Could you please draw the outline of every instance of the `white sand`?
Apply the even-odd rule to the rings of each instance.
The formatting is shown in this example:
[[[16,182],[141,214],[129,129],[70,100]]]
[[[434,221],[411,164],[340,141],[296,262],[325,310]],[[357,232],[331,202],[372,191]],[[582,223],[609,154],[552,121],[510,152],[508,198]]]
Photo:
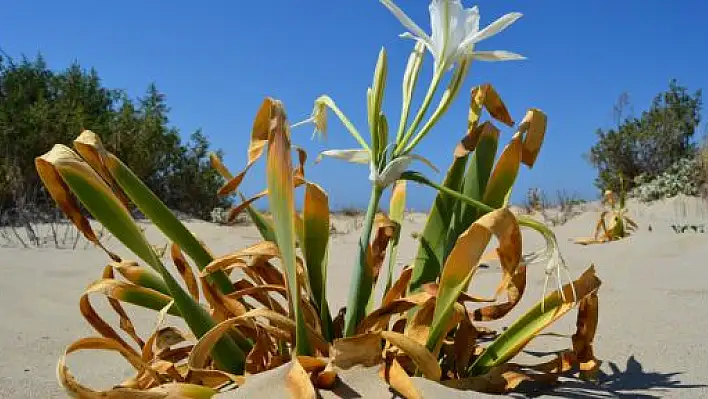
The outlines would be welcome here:
[[[675,234],[670,225],[676,223],[705,223],[708,230],[707,205],[694,199],[678,198],[646,206],[630,203],[630,213],[640,225],[640,231],[624,241],[586,247],[570,243],[571,238],[587,236],[593,231],[597,211],[591,209],[555,229],[574,278],[593,262],[604,285],[600,289],[600,321],[595,353],[604,361],[600,386],[570,381],[551,390],[534,391],[539,387],[526,387],[524,393],[554,397],[708,397],[708,348],[706,341],[708,326],[708,234],[693,233]],[[56,362],[66,346],[75,339],[93,334],[79,313],[78,300],[84,288],[99,277],[108,259],[97,249],[64,250],[0,248],[0,377],[0,398],[64,397],[54,375]],[[328,285],[331,308],[336,309],[344,305],[358,236],[357,221],[352,218],[337,217],[335,225],[342,234],[336,234],[330,254]],[[131,373],[130,367],[116,355],[88,352],[70,357],[69,365],[80,381],[97,388],[107,388]],[[223,227],[201,222],[190,222],[189,226],[218,255],[255,243],[260,238],[253,227]],[[341,397],[392,397],[387,388],[365,371],[347,374]],[[424,216],[410,214],[404,227],[399,267],[415,256],[415,242],[409,233],[423,230]],[[525,299],[505,320],[512,320],[540,298],[544,272],[540,267],[531,271]],[[281,369],[251,380],[235,397],[250,397],[254,391],[279,395],[276,388]],[[498,281],[498,273],[492,268],[480,272],[472,286],[472,291],[481,295],[490,294]],[[539,352],[563,349],[570,345],[569,339],[543,337],[530,345],[529,350]],[[131,307],[130,311],[140,334],[147,334],[154,324],[156,314]],[[417,380],[426,396],[465,397],[475,395],[445,390],[427,381]],[[551,330],[569,334],[574,331],[575,313],[571,313]],[[107,245],[127,258],[133,259],[113,238]],[[95,298],[97,308],[115,322],[103,299]],[[541,241],[526,232],[525,250],[531,249]],[[165,242],[151,225],[146,227],[154,244]],[[527,353],[523,360],[537,360]]]

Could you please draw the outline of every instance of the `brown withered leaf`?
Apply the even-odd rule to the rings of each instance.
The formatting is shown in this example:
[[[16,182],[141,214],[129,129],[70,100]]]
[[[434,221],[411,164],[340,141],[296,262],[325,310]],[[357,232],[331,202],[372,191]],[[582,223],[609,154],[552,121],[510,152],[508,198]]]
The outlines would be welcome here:
[[[348,369],[357,365],[368,367],[381,363],[382,357],[382,340],[380,334],[376,333],[368,333],[345,338],[335,339],[332,345],[331,354],[333,367],[341,369]]]
[[[458,296],[458,302],[461,303],[471,302],[476,303],[485,303],[494,302],[497,300],[494,298],[487,298],[479,297],[463,292]],[[422,286],[423,290],[428,293],[432,296],[437,296],[439,285],[436,283],[427,283]]]
[[[295,399],[316,399],[317,394],[308,374],[299,362],[298,357],[292,358],[290,369],[286,376],[286,385],[291,397]]]
[[[224,295],[219,290],[214,288],[206,279],[205,277],[200,277],[200,280],[205,300],[206,300],[213,315],[218,321],[222,321],[234,317],[240,316],[246,313],[248,310],[244,304],[238,301]]]
[[[269,336],[266,331],[259,331],[254,345],[246,357],[246,364],[245,368],[247,373],[254,374],[265,371],[269,369],[269,360],[271,356],[272,344],[271,338]]]
[[[381,334],[382,337],[405,353],[416,365],[425,377],[434,381],[439,381],[441,376],[441,369],[435,356],[422,344],[403,334],[389,331],[382,331]]]
[[[448,387],[460,390],[466,390],[494,394],[502,394],[507,393],[519,386],[522,382],[529,381],[534,381],[546,383],[554,383],[557,379],[557,375],[553,374],[542,374],[525,371],[519,366],[514,364],[505,364],[491,370],[483,375],[443,381],[442,384]]]
[[[91,284],[82,295],[80,299],[80,310],[82,315],[96,331],[104,337],[112,340],[120,344],[127,350],[136,354],[138,353],[126,342],[120,336],[113,328],[100,317],[91,304],[89,300],[89,296],[94,293],[100,293],[111,299],[119,299],[122,291],[130,290],[152,296],[159,299],[165,303],[169,303],[172,299],[156,291],[125,282],[113,279],[101,279]]]
[[[378,214],[375,219],[376,231],[374,239],[370,245],[367,252],[367,263],[370,269],[374,285],[376,282],[386,255],[388,244],[396,232],[397,224],[391,220],[384,214]]]
[[[389,321],[392,316],[408,311],[416,306],[420,306],[424,304],[433,297],[428,292],[418,292],[407,297],[394,300],[379,308],[365,317],[359,325],[357,331],[361,334],[371,329],[382,329],[387,326]]]
[[[107,298],[111,307],[119,317],[119,326],[124,331],[136,342],[139,348],[143,348],[144,342],[137,334],[133,324],[128,315],[118,300],[107,296]],[[108,265],[104,269],[102,278],[107,279],[114,279],[114,273],[112,265]]]
[[[390,386],[406,398],[409,399],[415,399],[422,398],[422,395],[414,384],[406,371],[395,358],[389,358],[386,363],[382,365],[379,374]]]
[[[522,162],[530,168],[532,168],[536,160],[543,142],[545,134],[547,122],[547,116],[540,110],[532,107],[527,113],[519,126],[519,131],[524,133],[522,156]]]
[[[112,351],[117,352],[125,359],[137,370],[144,370],[152,376],[145,385],[138,387],[141,389],[148,389],[158,385],[159,380],[157,375],[140,357],[137,353],[127,350],[125,346],[118,342],[110,338],[98,337],[88,337],[76,341],[67,347],[64,353],[60,359],[57,366],[57,376],[61,384],[71,396],[83,398],[101,397],[102,392],[95,391],[79,383],[73,376],[66,365],[66,357],[72,353],[83,350],[93,350]]]
[[[513,126],[514,123],[508,111],[501,98],[492,85],[487,83],[474,88],[471,93],[471,104],[468,119],[468,127],[476,126],[481,116],[482,109],[486,108],[490,115],[495,119],[509,126]]]
[[[205,276],[219,270],[228,270],[228,267],[234,264],[242,263],[246,262],[244,258],[255,257],[261,257],[266,259],[266,260],[279,257],[280,253],[276,244],[269,241],[263,241],[249,247],[215,259],[206,266],[201,272],[201,276]]]
[[[456,332],[453,345],[454,349],[454,358],[457,375],[462,375],[469,364],[473,354],[477,345],[478,334],[467,312],[463,316],[460,324]]]
[[[90,130],[83,130],[81,134],[73,141],[73,145],[76,151],[103,179],[111,188],[122,203],[127,208],[130,202],[127,196],[115,181],[105,164],[104,156],[108,153],[98,135]]]
[[[337,377],[337,373],[332,364],[328,363],[325,368],[325,369],[315,374],[315,387],[322,389],[332,389],[336,383]]]
[[[417,310],[405,329],[405,334],[421,344],[425,345],[429,336],[431,323],[433,318],[436,302],[436,298],[431,296],[418,310]]]
[[[199,287],[195,276],[189,264],[178,245],[176,243],[172,243],[171,248],[171,257],[191,296],[197,301],[199,301]]]
[[[581,378],[592,380],[596,380],[598,371],[600,366],[600,361],[595,358],[593,347],[593,343],[598,323],[599,309],[599,304],[597,292],[596,291],[583,298],[580,302],[577,319],[576,328],[576,333],[572,336],[573,350],[577,357],[579,364]]]
[[[467,156],[470,152],[474,151],[482,135],[491,135],[498,136],[500,132],[490,121],[488,121],[471,129],[467,133],[456,146],[454,152],[454,157],[459,158]]]
[[[271,98],[266,98],[261,105],[254,120],[248,150],[248,162],[245,168],[234,177],[233,177],[221,187],[217,193],[221,196],[225,196],[236,191],[240,185],[248,171],[262,155],[268,142],[268,137],[270,129],[270,122],[275,100]]]
[[[527,266],[522,264],[518,268],[513,275],[506,275],[506,270],[504,271],[505,275],[503,283],[506,285],[507,301],[500,304],[492,305],[474,310],[474,320],[479,321],[486,321],[497,320],[503,317],[511,311],[519,302],[524,292],[526,284],[526,274]]]
[[[409,283],[412,277],[412,269],[410,266],[406,266],[401,272],[398,278],[391,288],[386,292],[382,300],[382,307],[386,306],[393,301],[402,297],[405,293]]]

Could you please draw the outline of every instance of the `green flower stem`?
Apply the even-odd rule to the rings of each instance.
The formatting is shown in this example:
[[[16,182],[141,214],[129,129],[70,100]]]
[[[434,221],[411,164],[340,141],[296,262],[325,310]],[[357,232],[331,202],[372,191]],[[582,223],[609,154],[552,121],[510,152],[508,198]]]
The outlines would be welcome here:
[[[496,209],[482,202],[469,197],[457,191],[435,183],[421,175],[414,172],[406,172],[400,177],[403,179],[417,182],[434,188],[474,207],[486,214],[495,210]],[[555,237],[555,236],[551,229],[544,224],[532,218],[521,215],[516,217],[516,218],[520,226],[528,227],[537,231],[546,237]]]
[[[441,68],[436,71],[424,99],[422,104],[411,125],[402,139],[396,143],[396,148],[394,152],[395,156],[400,155],[406,143],[409,141],[420,124],[429,107],[436,90],[444,74],[444,70]]]
[[[402,105],[399,127],[396,136],[396,143],[398,143],[402,138],[408,121],[410,110],[411,101],[413,97],[422,65],[424,50],[424,46],[422,42],[417,42],[409,59],[404,75],[403,82]]]
[[[415,147],[425,136],[444,114],[457,96],[466,76],[469,68],[469,63],[465,62],[459,66],[457,73],[453,77],[448,90],[444,94],[438,107],[430,118],[411,142],[405,148],[400,155],[405,155],[411,152]]]
[[[370,200],[364,222],[363,230],[359,241],[357,257],[357,261],[352,276],[351,285],[345,318],[344,337],[350,337],[354,335],[357,327],[365,315],[365,309],[371,293],[373,277],[367,263],[367,254],[375,215],[384,189],[374,184],[372,190]]]

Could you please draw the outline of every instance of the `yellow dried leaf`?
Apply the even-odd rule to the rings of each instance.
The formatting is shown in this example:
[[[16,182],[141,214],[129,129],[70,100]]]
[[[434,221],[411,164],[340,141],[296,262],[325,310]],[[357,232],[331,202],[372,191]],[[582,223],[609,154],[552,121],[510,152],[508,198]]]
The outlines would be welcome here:
[[[306,371],[299,362],[298,357],[295,357],[291,362],[291,366],[289,371],[286,376],[286,385],[292,398],[299,399],[316,399],[317,394],[307,372]]]
[[[368,333],[345,338],[335,339],[332,346],[331,353],[333,366],[342,369],[348,369],[353,366],[359,365],[367,367],[373,366],[382,362],[382,346],[380,334]]]
[[[419,390],[415,386],[405,370],[395,358],[389,363],[382,365],[379,375],[394,389],[408,399],[415,399],[422,398],[422,395]]]
[[[442,372],[437,359],[424,345],[403,334],[389,331],[382,331],[381,336],[392,344],[397,347],[410,357],[426,378],[436,381],[440,380]]]
[[[519,132],[525,133],[523,140],[522,161],[525,164],[530,168],[533,167],[542,146],[545,134],[547,122],[547,116],[540,110],[532,107],[527,113],[519,126]]]
[[[171,249],[171,257],[191,296],[197,301],[199,301],[199,290],[196,278],[188,262],[182,253],[178,245],[172,242]]]

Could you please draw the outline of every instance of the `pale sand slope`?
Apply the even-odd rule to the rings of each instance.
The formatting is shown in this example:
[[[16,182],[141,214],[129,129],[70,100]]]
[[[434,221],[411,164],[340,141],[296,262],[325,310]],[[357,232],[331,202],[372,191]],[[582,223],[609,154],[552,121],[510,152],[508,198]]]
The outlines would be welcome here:
[[[571,381],[552,390],[537,392],[527,386],[526,393],[551,397],[708,397],[708,378],[704,375],[708,360],[708,349],[705,345],[708,328],[708,274],[706,267],[708,234],[675,234],[669,225],[673,223],[708,223],[704,214],[707,205],[692,199],[673,199],[648,206],[630,203],[630,213],[640,225],[640,231],[629,239],[609,244],[584,247],[570,243],[570,238],[590,235],[598,212],[590,210],[554,230],[575,278],[593,261],[604,284],[600,289],[600,321],[596,346],[597,356],[604,360],[602,383],[596,387]],[[53,376],[56,362],[70,341],[93,334],[78,312],[78,300],[83,289],[99,276],[108,259],[98,250],[15,249],[0,248],[0,376],[0,398],[64,397]],[[336,235],[330,254],[328,285],[331,309],[345,305],[357,238],[356,220],[338,217],[334,223],[343,234]],[[94,387],[107,388],[132,372],[116,355],[86,352],[70,357],[69,365],[80,380]],[[260,238],[254,227],[221,227],[201,222],[190,222],[189,227],[219,255],[257,242]],[[365,373],[345,375],[346,384],[340,391],[344,397],[391,397],[390,393]],[[285,393],[275,388],[281,379],[282,369],[256,378],[238,392],[236,397],[251,397],[254,390],[273,397]],[[505,320],[512,320],[540,298],[543,285],[543,268],[538,266],[531,270],[525,299]],[[402,239],[400,266],[410,261],[415,254],[415,242],[409,233],[423,230],[424,216],[412,215],[407,217]],[[479,272],[470,290],[477,294],[490,295],[498,281],[499,273],[493,267]],[[529,348],[535,353],[563,349],[570,345],[569,339],[542,337]],[[147,335],[154,326],[155,313],[129,308],[140,334]],[[475,396],[445,390],[424,381],[417,381],[423,391],[431,396],[456,397]],[[554,331],[570,334],[574,331],[574,312],[555,326]],[[525,232],[525,249],[530,250],[541,242],[530,232]],[[102,299],[96,298],[97,307],[111,322],[116,321]],[[132,260],[113,238],[107,245]],[[155,244],[161,242],[153,227],[148,225],[149,235]],[[537,361],[534,356],[526,355],[524,360]],[[654,231],[646,231],[650,223]]]

